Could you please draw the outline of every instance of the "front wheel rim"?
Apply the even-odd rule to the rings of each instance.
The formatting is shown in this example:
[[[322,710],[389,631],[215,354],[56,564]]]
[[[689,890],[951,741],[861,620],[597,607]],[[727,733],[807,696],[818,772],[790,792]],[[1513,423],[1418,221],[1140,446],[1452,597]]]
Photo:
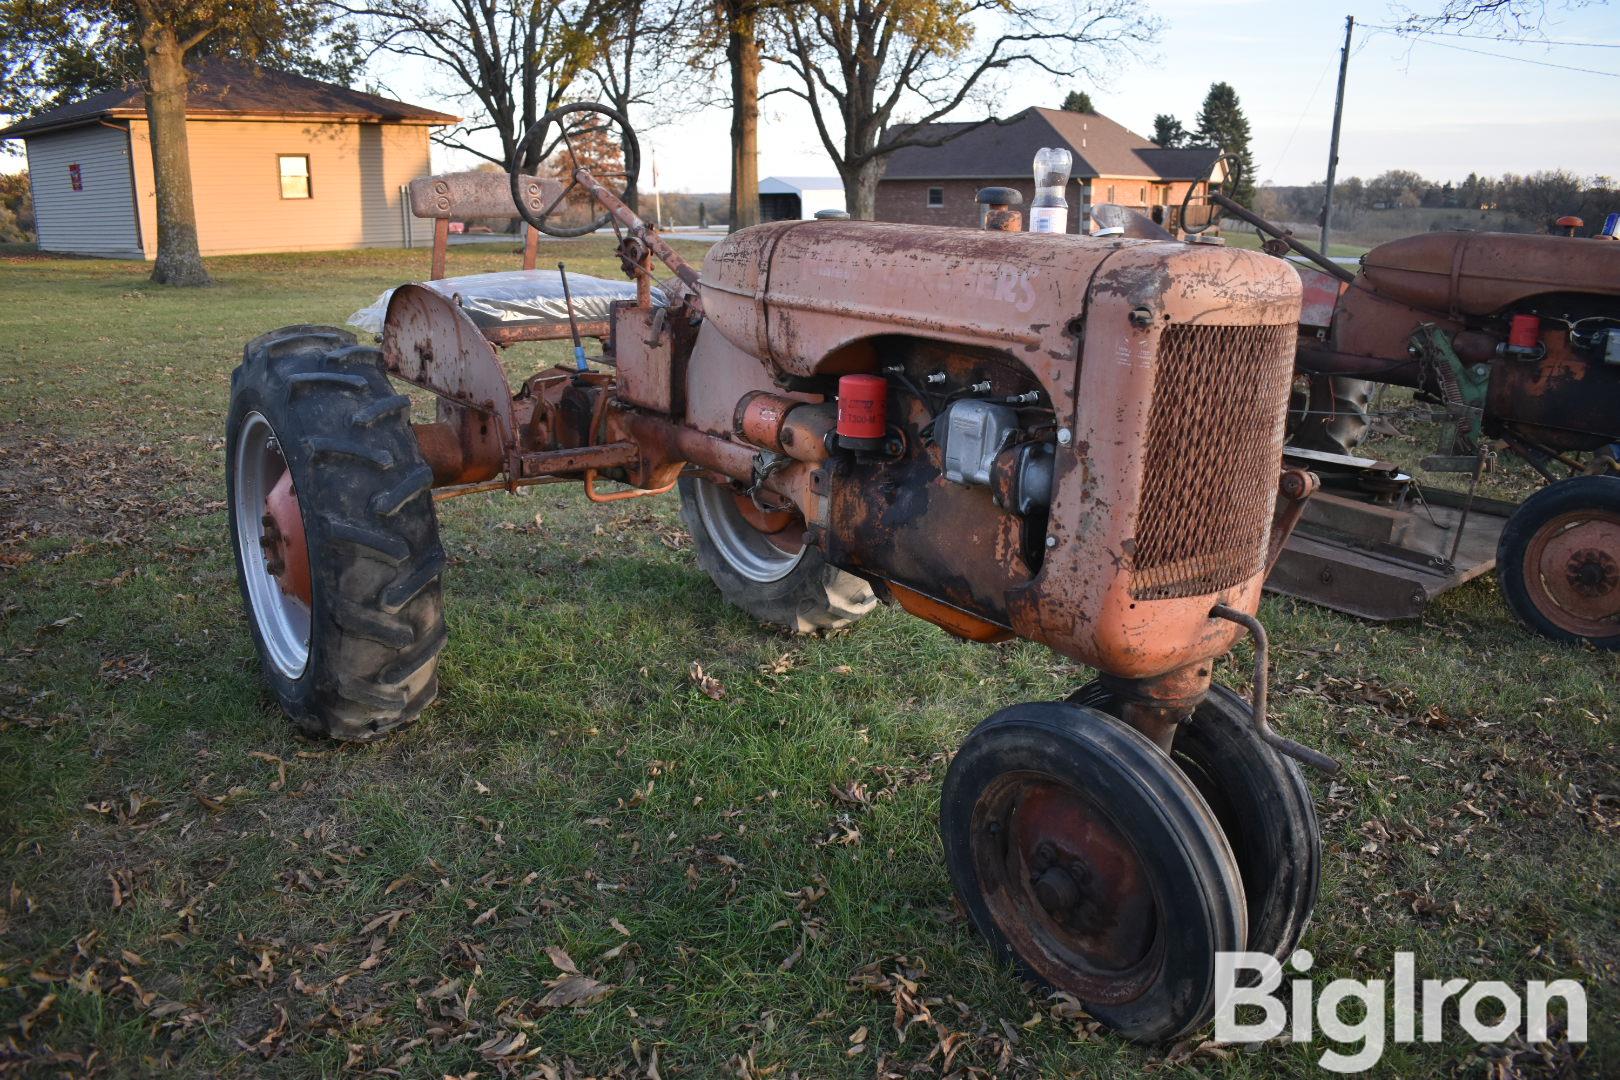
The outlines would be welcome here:
[[[806,548],[802,545],[795,551],[787,551],[748,522],[736,505],[735,497],[729,488],[707,481],[700,481],[695,486],[695,503],[698,514],[710,539],[733,571],[750,581],[761,584],[779,581],[792,572],[803,558]]]
[[[1123,1004],[1140,998],[1159,976],[1164,945],[1155,883],[1129,839],[1091,797],[1055,776],[1032,772],[1014,772],[998,776],[975,805],[971,828],[979,883],[996,926],[1022,959],[1049,983],[1097,1004]]]
[[[239,563],[251,615],[269,663],[282,677],[299,679],[308,667],[310,649],[311,609],[284,591],[277,577],[271,572],[265,551],[266,529],[264,522],[266,497],[288,468],[273,429],[264,415],[253,411],[244,418],[233,457],[233,501],[231,509],[236,525]]]

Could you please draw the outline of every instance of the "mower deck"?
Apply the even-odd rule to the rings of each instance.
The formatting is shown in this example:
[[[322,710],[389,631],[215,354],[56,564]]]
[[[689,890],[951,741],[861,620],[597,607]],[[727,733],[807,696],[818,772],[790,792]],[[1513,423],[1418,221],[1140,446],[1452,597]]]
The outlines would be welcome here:
[[[1290,464],[1318,471],[1324,488],[1309,500],[1298,524],[1266,582],[1266,589],[1377,622],[1417,617],[1435,597],[1494,569],[1498,539],[1516,504],[1437,488],[1422,488],[1387,462],[1289,448],[1284,455]]]

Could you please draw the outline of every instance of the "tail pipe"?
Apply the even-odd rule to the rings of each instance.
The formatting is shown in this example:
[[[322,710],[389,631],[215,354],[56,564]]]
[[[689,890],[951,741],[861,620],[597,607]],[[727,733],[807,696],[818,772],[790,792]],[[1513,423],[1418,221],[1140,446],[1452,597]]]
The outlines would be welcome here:
[[[1330,775],[1337,773],[1342,767],[1341,763],[1332,757],[1280,735],[1270,727],[1268,716],[1268,673],[1269,669],[1268,638],[1263,624],[1256,617],[1219,603],[1211,609],[1210,616],[1239,624],[1247,629],[1254,641],[1255,655],[1254,687],[1252,708],[1254,725],[1261,738],[1276,751]]]

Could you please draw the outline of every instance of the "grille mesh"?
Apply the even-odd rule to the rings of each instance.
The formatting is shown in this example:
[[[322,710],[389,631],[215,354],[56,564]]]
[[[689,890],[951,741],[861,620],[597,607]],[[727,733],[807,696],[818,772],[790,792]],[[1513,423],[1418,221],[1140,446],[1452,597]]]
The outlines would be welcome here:
[[[1227,326],[1171,324],[1161,337],[1145,453],[1143,491],[1133,558],[1132,597],[1141,600],[1199,596],[1235,586],[1263,569],[1281,461],[1287,393],[1292,376],[1295,329],[1290,325]]]

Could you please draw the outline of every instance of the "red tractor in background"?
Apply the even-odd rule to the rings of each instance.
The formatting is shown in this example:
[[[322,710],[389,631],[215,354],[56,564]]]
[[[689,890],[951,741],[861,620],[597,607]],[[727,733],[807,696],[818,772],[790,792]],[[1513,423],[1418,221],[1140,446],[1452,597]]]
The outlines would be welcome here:
[[[1180,218],[1192,242],[1222,215],[1246,222],[1265,236],[1263,251],[1293,260],[1304,290],[1295,365],[1304,385],[1295,395],[1286,457],[1320,475],[1324,490],[1310,501],[1267,587],[1374,619],[1416,616],[1434,595],[1495,568],[1506,603],[1528,627],[1557,640],[1620,650],[1620,292],[1620,240],[1573,236],[1569,218],[1558,223],[1566,235],[1436,232],[1390,241],[1364,254],[1356,273],[1229,198],[1212,176],[1206,200],[1186,199]],[[1367,403],[1374,383],[1412,388],[1444,422],[1443,444],[1421,462],[1426,471],[1471,474],[1466,494],[1421,486],[1392,464],[1354,455],[1367,426]],[[1480,472],[1498,448],[1525,460],[1547,485],[1516,506],[1475,494]],[[1169,233],[1141,217],[1109,207],[1128,235],[1168,237]]]

